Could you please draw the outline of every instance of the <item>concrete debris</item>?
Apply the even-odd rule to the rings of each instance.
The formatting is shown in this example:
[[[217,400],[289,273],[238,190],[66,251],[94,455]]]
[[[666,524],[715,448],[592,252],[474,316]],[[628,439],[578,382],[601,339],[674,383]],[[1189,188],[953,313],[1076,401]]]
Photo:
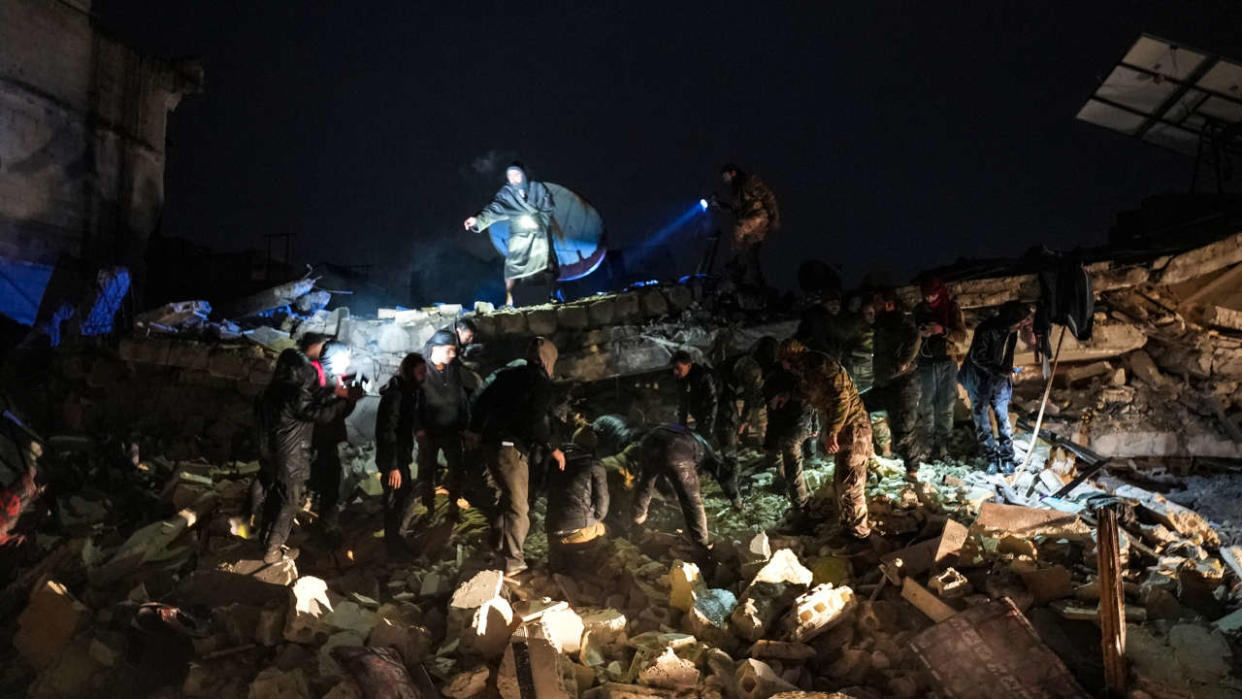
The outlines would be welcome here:
[[[827,631],[843,621],[847,620],[856,607],[856,600],[853,590],[848,587],[834,587],[829,583],[824,583],[795,598],[792,606],[782,622],[782,635],[788,640],[796,642],[806,642]]]
[[[698,683],[700,673],[694,663],[680,658],[672,648],[665,648],[656,655],[645,661],[638,671],[637,676],[638,682],[642,685],[674,690],[695,687]]]
[[[311,699],[312,695],[305,676],[301,668],[297,668],[290,671],[283,671],[276,667],[269,667],[260,672],[251,683],[249,687],[248,699]]]
[[[463,671],[453,676],[441,690],[441,694],[452,699],[472,699],[483,695],[486,691],[491,674],[491,670],[485,666],[480,666],[472,669]]]
[[[322,619],[334,609],[327,596],[327,583],[322,579],[312,576],[304,576],[296,581],[289,591],[289,602],[284,633],[285,639],[291,642],[305,644],[312,644],[320,637],[326,637],[330,632]]]
[[[65,585],[48,579],[32,593],[29,603],[18,618],[18,630],[13,639],[13,646],[25,661],[37,669],[43,669],[53,664],[75,636],[90,621],[91,611],[71,595]]]
[[[793,692],[798,691],[797,687],[787,681],[775,672],[772,667],[761,661],[752,658],[745,660],[738,664],[734,680],[738,695],[743,699],[767,699],[772,696],[784,692]]]

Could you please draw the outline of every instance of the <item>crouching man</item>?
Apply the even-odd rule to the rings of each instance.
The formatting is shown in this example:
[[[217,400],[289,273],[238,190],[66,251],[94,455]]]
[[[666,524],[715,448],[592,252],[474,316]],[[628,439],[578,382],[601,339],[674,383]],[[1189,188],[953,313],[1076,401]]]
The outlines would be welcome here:
[[[609,499],[606,472],[596,456],[597,437],[590,427],[582,427],[573,434],[572,444],[564,449],[565,470],[551,469],[548,478],[548,496],[546,522],[549,550],[549,569],[553,572],[569,574],[591,572],[594,557],[603,541],[605,531],[604,518],[608,515]]]
[[[638,445],[638,457],[640,474],[635,495],[632,519],[635,524],[643,524],[646,520],[658,478],[664,477],[669,482],[681,508],[686,524],[686,535],[696,549],[696,562],[707,571],[714,570],[714,560],[711,555],[707,519],[701,492],[698,471],[702,468],[712,473],[720,473],[719,456],[701,436],[681,425],[662,425],[651,430],[644,435]]]
[[[389,555],[396,558],[408,557],[412,552],[402,537],[402,529],[409,516],[414,486],[410,471],[416,434],[419,430],[419,417],[422,400],[421,386],[426,379],[427,369],[425,359],[417,353],[410,353],[402,360],[397,373],[382,390],[376,418],[376,462],[383,488],[384,536]]]

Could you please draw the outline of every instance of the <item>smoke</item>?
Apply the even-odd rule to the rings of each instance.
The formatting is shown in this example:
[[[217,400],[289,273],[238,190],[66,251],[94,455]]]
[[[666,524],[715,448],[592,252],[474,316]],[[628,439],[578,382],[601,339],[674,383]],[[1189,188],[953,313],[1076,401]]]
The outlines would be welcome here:
[[[516,151],[510,150],[491,149],[476,158],[470,163],[469,169],[476,175],[487,176],[497,174],[503,167],[517,159]]]

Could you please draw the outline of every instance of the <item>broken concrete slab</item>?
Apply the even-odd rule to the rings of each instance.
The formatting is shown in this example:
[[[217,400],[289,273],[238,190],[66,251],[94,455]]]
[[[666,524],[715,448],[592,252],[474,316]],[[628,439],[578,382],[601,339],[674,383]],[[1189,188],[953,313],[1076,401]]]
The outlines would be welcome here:
[[[1019,574],[1037,604],[1045,604],[1052,601],[1072,596],[1074,592],[1073,582],[1068,569],[1064,566],[1058,564],[1051,567],[1019,570]]]
[[[1028,507],[987,502],[982,505],[978,516],[972,526],[972,530],[988,532],[1002,532],[1027,537],[1042,535],[1059,538],[1080,539],[1091,536],[1091,529],[1074,514],[1048,509]]]
[[[1145,513],[1152,519],[1186,536],[1198,536],[1207,545],[1213,547],[1221,546],[1219,536],[1209,523],[1196,512],[1170,501],[1162,495],[1123,483],[1118,483],[1110,489],[1119,497],[1132,498],[1140,501],[1141,505],[1140,518]]]
[[[582,638],[586,629],[583,619],[573,609],[567,608],[550,610],[543,613],[537,622],[542,630],[542,636],[552,642],[554,646],[559,652],[567,654],[576,654],[580,651]]]
[[[497,689],[502,699],[574,699],[578,696],[576,679],[567,659],[558,653],[550,642],[544,639],[515,637],[505,650],[497,674]]]
[[[849,587],[835,587],[829,583],[825,583],[809,590],[795,599],[781,626],[783,639],[795,642],[806,642],[829,630],[850,618],[857,605],[857,601],[853,590]]]
[[[490,669],[485,666],[477,666],[477,667],[460,672],[453,676],[441,689],[441,694],[452,699],[471,699],[481,696],[486,692],[491,673]]]
[[[457,631],[461,650],[492,661],[502,655],[509,643],[513,621],[513,611],[508,602],[499,596],[487,601],[474,610],[468,625]]]
[[[670,588],[668,605],[683,612],[688,612],[696,600],[706,592],[707,586],[703,579],[698,564],[676,560],[668,573]]]
[[[641,660],[636,656],[635,662],[641,663],[637,673],[637,681],[642,685],[675,690],[693,688],[698,684],[700,672],[693,662],[680,658],[672,648],[665,648],[659,653]]]
[[[751,658],[738,663],[734,679],[738,694],[741,699],[768,699],[772,696],[784,692],[795,692],[799,689],[782,678],[768,665],[762,661]]]
[[[946,696],[963,697],[992,696],[1023,696],[1065,699],[1085,699],[1089,696],[1078,684],[1058,657],[1040,639],[1024,616],[1009,602],[1003,600],[985,603],[956,614],[917,634],[911,641],[911,648],[935,681],[936,690]]]
[[[261,671],[249,685],[249,699],[311,699],[311,692],[304,673],[300,667],[286,672],[277,667],[273,666]]]
[[[327,583],[322,579],[312,576],[303,576],[297,580],[289,590],[289,602],[284,633],[285,639],[294,643],[309,644],[328,634],[328,629],[322,622],[322,617],[332,611],[332,605],[327,595]]]
[[[64,584],[51,580],[46,580],[32,592],[29,603],[17,619],[19,628],[13,639],[13,645],[24,660],[36,669],[43,669],[53,664],[77,633],[90,622],[91,610],[74,598]]]
[[[750,657],[762,660],[802,661],[816,657],[817,651],[812,647],[803,643],[797,642],[768,640],[764,639],[756,642],[750,646],[746,653]]]

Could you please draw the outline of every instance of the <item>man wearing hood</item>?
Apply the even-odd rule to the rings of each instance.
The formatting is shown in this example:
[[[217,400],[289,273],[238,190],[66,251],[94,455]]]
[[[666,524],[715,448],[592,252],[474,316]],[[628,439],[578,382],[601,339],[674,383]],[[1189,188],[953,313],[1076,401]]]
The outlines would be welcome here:
[[[1034,345],[1035,339],[1031,324],[1031,308],[1023,302],[1011,301],[1002,305],[996,316],[980,323],[976,330],[966,359],[958,375],[958,380],[968,392],[979,446],[988,463],[987,472],[993,474],[999,472],[1012,473],[1014,469],[1013,435],[1008,410],[1013,388],[1013,365],[1015,348],[1020,333],[1027,345]],[[998,435],[994,436],[988,411],[990,407],[995,417]]]
[[[550,571],[568,574],[590,572],[589,567],[606,531],[603,520],[607,517],[610,503],[606,472],[596,456],[597,436],[591,428],[583,426],[574,433],[571,443],[565,447],[565,469],[551,471],[547,485],[547,513],[545,522],[549,548],[548,561]]]
[[[311,465],[313,427],[330,423],[346,414],[363,393],[361,388],[342,389],[332,394],[316,395],[317,377],[306,356],[296,349],[289,348],[280,355],[271,381],[255,405],[262,480],[266,486],[260,539],[265,547],[264,563],[277,563],[282,557],[282,549],[290,534],[296,513],[302,506]]]
[[[781,227],[780,212],[774,193],[758,176],[743,171],[736,165],[729,163],[721,168],[721,179],[729,189],[730,196],[726,207],[733,212],[735,221],[733,233],[734,256],[727,265],[735,284],[741,286],[762,287],[766,286],[760,262],[760,247],[769,235]]]
[[[509,221],[509,234],[504,271],[506,306],[513,306],[513,286],[519,280],[546,275],[552,296],[557,272],[555,255],[549,236],[554,224],[553,215],[554,203],[551,193],[543,183],[530,180],[522,164],[514,162],[506,170],[507,183],[480,212],[464,221],[465,230],[480,232],[499,221]]]
[[[418,440],[418,475],[422,501],[430,514],[434,508],[434,499],[437,482],[439,454],[443,453],[448,476],[443,480],[449,491],[449,519],[455,521],[459,516],[457,500],[462,494],[463,443],[462,432],[469,424],[468,396],[463,384],[460,365],[456,362],[458,338],[452,331],[442,330],[436,332],[425,345],[424,356],[427,360],[426,379],[422,386],[423,399],[420,408]]]
[[[918,361],[918,372],[920,383],[919,417],[924,434],[922,449],[934,459],[943,459],[947,454],[948,439],[952,428],[954,405],[957,397],[956,379],[960,357],[959,343],[963,343],[967,335],[962,311],[944,283],[934,278],[921,283],[923,301],[915,308],[914,321],[922,341]]]
[[[560,470],[565,470],[565,456],[559,447],[559,421],[554,413],[556,391],[552,381],[558,350],[550,340],[536,336],[528,346],[526,364],[502,369],[482,391],[475,403],[470,418],[470,438],[481,443],[494,496],[492,515],[493,547],[503,559],[506,575],[515,575],[525,570],[524,546],[529,527],[530,462],[532,455],[548,454]]]
[[[419,416],[421,411],[422,395],[420,388],[428,375],[425,359],[417,353],[410,353],[403,359],[397,372],[381,390],[381,397],[376,416],[376,462],[383,488],[384,532],[385,543],[390,555],[404,557],[411,553],[401,535],[401,529],[406,521],[414,486],[410,471],[416,434],[420,431]]]

